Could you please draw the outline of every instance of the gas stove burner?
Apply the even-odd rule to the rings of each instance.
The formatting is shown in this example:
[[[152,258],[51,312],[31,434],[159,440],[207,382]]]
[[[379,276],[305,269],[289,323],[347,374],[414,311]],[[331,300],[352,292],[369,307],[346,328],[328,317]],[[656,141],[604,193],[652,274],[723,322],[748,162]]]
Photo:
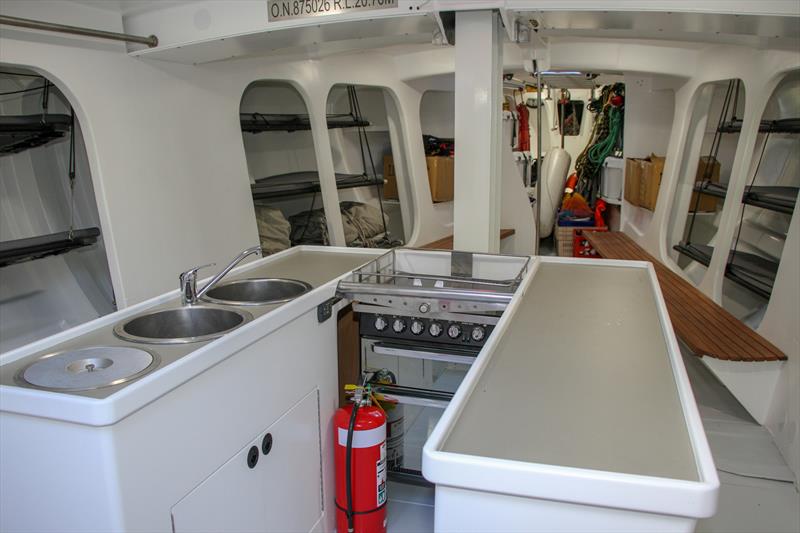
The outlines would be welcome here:
[[[25,385],[47,390],[71,392],[92,390],[119,384],[140,377],[158,366],[160,361],[156,355],[143,349],[130,347],[109,347],[99,346],[51,353],[43,356],[27,366],[15,377]]]

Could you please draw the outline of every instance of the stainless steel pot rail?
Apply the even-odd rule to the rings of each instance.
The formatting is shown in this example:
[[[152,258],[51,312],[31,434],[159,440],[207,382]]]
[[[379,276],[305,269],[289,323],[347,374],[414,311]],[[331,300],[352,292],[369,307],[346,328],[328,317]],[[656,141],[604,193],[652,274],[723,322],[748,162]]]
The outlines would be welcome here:
[[[508,305],[528,268],[531,257],[515,256],[499,256],[487,254],[409,249],[393,249],[354,271],[350,276],[339,282],[336,295],[361,302],[385,306],[419,313],[448,312],[477,313],[488,311],[502,311]],[[513,271],[512,277],[505,279],[489,279],[485,277],[466,277],[463,272],[472,272],[475,265],[483,259],[490,261],[508,261],[503,270],[507,273]],[[427,259],[429,268],[432,259],[439,270],[445,269],[449,271],[449,275],[426,272],[409,272],[408,265],[401,265],[397,254],[408,254],[412,256],[405,261],[413,260],[416,253],[420,259]],[[464,269],[465,256],[469,263],[468,268]]]

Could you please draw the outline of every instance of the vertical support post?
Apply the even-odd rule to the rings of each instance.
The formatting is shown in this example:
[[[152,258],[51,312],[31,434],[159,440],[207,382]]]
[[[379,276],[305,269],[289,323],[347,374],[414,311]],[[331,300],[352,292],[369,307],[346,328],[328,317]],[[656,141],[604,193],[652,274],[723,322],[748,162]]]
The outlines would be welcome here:
[[[329,132],[327,122],[327,94],[322,92],[313,95],[317,98],[309,99],[307,104],[310,119],[321,192],[320,195],[325,214],[330,244],[334,246],[346,246],[343,226],[339,204],[339,195],[337,187],[333,159],[331,150]]]
[[[456,146],[454,200],[454,250],[499,253],[501,182],[500,146],[502,141],[500,104],[501,92],[503,32],[497,12],[487,11],[460,11],[456,13],[455,96],[455,142]]]
[[[394,96],[384,89],[383,93],[388,125],[391,148],[395,170],[403,231],[402,239],[404,243],[408,243],[412,236],[414,221],[413,213],[414,209],[413,196],[411,191],[409,167],[406,163],[408,152],[402,138],[402,120]],[[400,237],[399,234],[393,237]]]
[[[543,102],[541,97],[542,85],[541,71],[537,60],[535,66],[537,85],[537,128],[536,151],[537,176],[536,189],[535,219],[536,229],[536,236],[534,248],[534,254],[539,256],[540,244],[540,236],[541,224],[540,226],[541,214],[542,164],[542,159],[541,155],[542,149],[542,109]]]

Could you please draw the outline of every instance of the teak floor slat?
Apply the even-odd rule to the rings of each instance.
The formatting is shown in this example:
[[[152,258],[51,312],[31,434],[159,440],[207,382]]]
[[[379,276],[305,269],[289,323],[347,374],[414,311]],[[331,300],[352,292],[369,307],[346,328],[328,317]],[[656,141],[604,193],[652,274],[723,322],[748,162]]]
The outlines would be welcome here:
[[[740,321],[676,273],[657,260],[622,232],[587,232],[583,234],[601,258],[611,259],[647,261],[653,264],[666,304],[669,315],[677,336],[698,356],[706,356],[724,360],[752,362],[786,360],[785,354],[770,342]]]
[[[421,246],[420,248],[427,249],[452,250],[454,245],[454,235],[450,235],[445,237]],[[515,229],[500,229],[500,241],[515,234]]]

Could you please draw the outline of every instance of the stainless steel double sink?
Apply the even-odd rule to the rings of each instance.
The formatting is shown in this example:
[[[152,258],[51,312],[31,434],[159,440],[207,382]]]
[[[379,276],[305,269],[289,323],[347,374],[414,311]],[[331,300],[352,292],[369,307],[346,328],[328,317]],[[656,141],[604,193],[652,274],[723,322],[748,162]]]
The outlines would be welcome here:
[[[254,315],[236,307],[245,306],[273,305],[289,301],[311,290],[313,286],[301,281],[279,278],[256,278],[231,281],[211,287],[201,298],[203,303],[189,304],[146,312],[118,323],[113,328],[114,335],[122,340],[140,344],[176,345],[207,341],[218,338],[252,320]],[[48,353],[36,359],[15,374],[15,383],[60,392],[90,391],[128,382],[144,375],[157,368],[161,362],[159,354],[143,347],[105,345],[84,347]]]
[[[237,328],[253,319],[253,315],[246,311],[234,308],[240,306],[252,306],[285,303],[311,290],[311,284],[296,280],[277,278],[256,278],[238,280],[222,283],[210,289],[201,299],[208,303],[235,307],[231,308],[197,304],[153,311],[136,316],[114,326],[114,334],[127,341],[152,344],[175,344],[208,341],[219,337]]]

